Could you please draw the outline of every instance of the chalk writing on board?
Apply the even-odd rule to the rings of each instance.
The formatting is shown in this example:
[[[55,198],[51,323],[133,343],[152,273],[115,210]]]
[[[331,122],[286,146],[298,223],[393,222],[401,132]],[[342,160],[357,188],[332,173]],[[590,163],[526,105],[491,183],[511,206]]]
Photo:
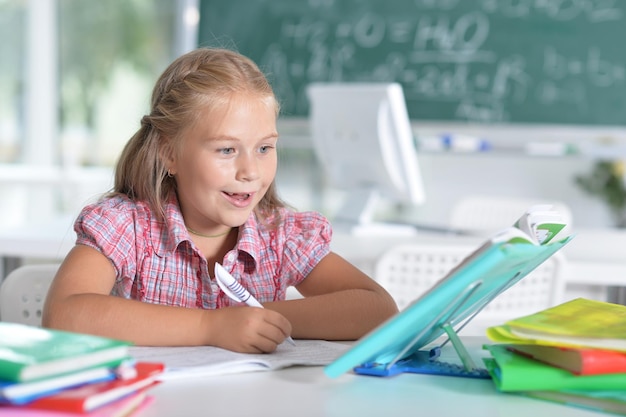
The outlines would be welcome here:
[[[618,0],[396,0],[392,2],[341,0],[289,0],[281,6],[275,0],[268,3],[264,19],[275,35],[260,35],[265,41],[260,48],[257,41],[254,50],[246,50],[246,42],[240,42],[241,50],[255,59],[270,76],[277,94],[285,104],[286,113],[307,114],[306,84],[318,81],[399,81],[403,86],[411,118],[434,119],[453,119],[487,123],[519,121],[544,122],[626,124],[626,112],[619,108],[626,105],[626,49],[623,44],[626,34],[626,6]]]

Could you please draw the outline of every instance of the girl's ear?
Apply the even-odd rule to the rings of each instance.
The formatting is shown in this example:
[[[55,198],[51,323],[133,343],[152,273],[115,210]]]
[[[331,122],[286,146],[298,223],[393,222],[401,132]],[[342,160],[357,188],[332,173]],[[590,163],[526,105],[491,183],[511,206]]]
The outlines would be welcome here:
[[[159,149],[159,156],[162,162],[168,173],[168,174],[172,175],[176,173],[176,160],[173,147],[172,148],[171,143],[168,139]]]

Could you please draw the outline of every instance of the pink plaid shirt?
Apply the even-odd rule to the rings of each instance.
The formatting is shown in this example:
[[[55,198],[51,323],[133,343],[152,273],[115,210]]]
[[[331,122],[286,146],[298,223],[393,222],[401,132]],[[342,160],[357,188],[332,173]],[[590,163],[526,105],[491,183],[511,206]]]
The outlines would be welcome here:
[[[104,254],[112,263],[116,272],[116,281],[110,294],[151,303],[194,308],[213,309],[235,304],[219,288],[208,272],[208,263],[191,239],[186,229],[176,198],[172,199],[164,208],[168,224],[158,220],[146,203],[133,201],[124,197],[112,197],[85,207],[75,222],[74,228],[77,234],[77,244],[90,246]],[[222,265],[229,271],[261,302],[285,299],[286,287],[298,285],[330,250],[332,232],[328,220],[319,213],[311,212],[296,212],[286,209],[281,209],[282,222],[276,230],[271,230],[258,223],[253,213],[239,231],[237,244],[224,258]]]

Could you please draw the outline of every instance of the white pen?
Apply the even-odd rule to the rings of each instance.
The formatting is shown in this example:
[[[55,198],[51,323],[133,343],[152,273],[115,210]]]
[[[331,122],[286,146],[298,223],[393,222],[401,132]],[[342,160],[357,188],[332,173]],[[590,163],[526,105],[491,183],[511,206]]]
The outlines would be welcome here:
[[[222,265],[217,262],[215,264],[215,274],[216,282],[223,292],[233,300],[246,303],[248,305],[254,307],[264,308],[262,304],[250,294],[250,292],[243,287]],[[286,340],[295,347],[295,343],[289,335]]]

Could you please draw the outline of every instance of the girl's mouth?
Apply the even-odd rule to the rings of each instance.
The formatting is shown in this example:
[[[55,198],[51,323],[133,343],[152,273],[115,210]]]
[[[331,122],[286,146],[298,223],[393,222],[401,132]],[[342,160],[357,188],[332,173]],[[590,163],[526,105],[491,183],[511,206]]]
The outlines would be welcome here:
[[[247,206],[252,200],[253,193],[236,193],[224,192],[224,194],[231,203],[236,206],[242,208]]]

